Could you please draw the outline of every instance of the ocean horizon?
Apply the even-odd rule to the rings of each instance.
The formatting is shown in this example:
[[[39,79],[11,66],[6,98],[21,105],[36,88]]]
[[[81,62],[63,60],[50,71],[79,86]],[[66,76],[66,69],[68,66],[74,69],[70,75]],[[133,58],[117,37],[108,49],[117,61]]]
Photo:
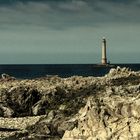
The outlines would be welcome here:
[[[31,79],[40,77],[44,77],[48,75],[57,75],[61,77],[68,77],[76,75],[79,76],[93,76],[97,77],[99,76],[103,76],[109,72],[111,68],[116,68],[117,66],[130,68],[131,70],[135,71],[139,71],[140,69],[140,63],[132,63],[130,64],[111,64],[107,66],[102,65],[98,64],[0,64],[0,74],[6,73],[7,74],[16,78]]]

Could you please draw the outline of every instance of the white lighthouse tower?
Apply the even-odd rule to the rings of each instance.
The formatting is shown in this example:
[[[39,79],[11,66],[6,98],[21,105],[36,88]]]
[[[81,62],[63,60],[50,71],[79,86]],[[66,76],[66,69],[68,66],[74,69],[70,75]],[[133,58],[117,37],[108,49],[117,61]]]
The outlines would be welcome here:
[[[107,60],[106,49],[106,40],[103,36],[102,45],[102,60],[101,61],[102,65],[106,65],[107,64]]]

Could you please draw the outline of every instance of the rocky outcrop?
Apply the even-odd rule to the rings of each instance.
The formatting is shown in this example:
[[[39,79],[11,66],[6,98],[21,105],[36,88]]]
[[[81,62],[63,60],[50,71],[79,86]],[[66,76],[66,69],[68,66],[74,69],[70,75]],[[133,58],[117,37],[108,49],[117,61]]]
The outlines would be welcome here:
[[[135,99],[131,97],[120,96],[122,97],[116,95],[109,97],[98,97],[95,99],[94,97],[90,97],[85,107],[80,110],[76,118],[78,121],[78,125],[74,129],[70,131],[66,131],[63,137],[64,140],[68,138],[74,139],[79,138],[87,140],[98,139],[109,140],[107,139],[113,140],[122,139],[120,140],[139,139],[140,129],[140,119],[139,121],[140,115],[140,99],[136,97],[136,99]]]
[[[23,80],[15,79],[10,80],[0,79],[0,122],[6,122],[0,125],[0,139],[6,139],[8,140],[15,139],[13,140],[20,139],[53,140],[78,140],[132,140],[130,139],[139,140],[140,138],[140,72],[136,72],[132,71],[127,68],[122,68],[118,67],[115,69],[111,69],[109,73],[103,77],[89,77],[75,76],[67,78],[61,78],[57,76],[39,78],[30,80],[28,79]]]
[[[2,75],[1,73],[1,78],[4,80],[8,81],[9,80],[15,80],[15,77],[13,77],[7,74],[3,73]]]
[[[63,140],[73,139],[90,140],[139,140],[140,138],[140,73],[131,72],[131,71],[125,68],[121,69],[119,67],[116,69],[112,69],[109,74],[102,78],[101,85],[99,86],[104,86],[104,90],[98,90],[94,96],[90,96],[88,99],[85,107],[80,109],[79,113],[77,114],[75,119],[78,120],[78,125],[74,129],[69,131],[67,130],[64,135],[62,139]]]

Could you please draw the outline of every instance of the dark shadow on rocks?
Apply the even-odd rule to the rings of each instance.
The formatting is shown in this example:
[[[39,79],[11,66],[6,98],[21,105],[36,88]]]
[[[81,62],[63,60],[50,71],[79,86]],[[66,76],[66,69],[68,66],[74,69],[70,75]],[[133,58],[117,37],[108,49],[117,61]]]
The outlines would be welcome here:
[[[48,112],[46,116],[46,117],[40,119],[35,125],[31,126],[30,125],[27,129],[29,133],[29,134],[33,134],[34,136],[39,135],[43,135],[47,136],[51,138],[51,137],[59,139],[61,139],[63,135],[66,130],[71,130],[75,127],[77,127],[78,123],[76,119],[72,121],[69,120],[73,117],[71,116],[73,116],[78,113],[78,112],[81,108],[81,107],[85,106],[86,102],[86,98],[94,94],[94,89],[95,91],[96,87],[95,85],[91,86],[90,86],[85,89],[81,89],[78,91],[71,90],[69,93],[67,93],[62,89],[59,87],[56,88],[56,92],[51,94],[54,94],[50,96],[51,92],[47,98],[46,96],[46,100],[48,100],[48,106],[46,106]],[[60,107],[62,103],[64,105],[64,109],[62,110],[61,111]],[[68,94],[70,95],[67,95]]]
[[[123,77],[115,79],[113,79],[110,81],[110,85],[116,86],[123,85],[131,84],[132,85],[136,85],[140,83],[140,77],[138,76],[131,76],[127,77]]]
[[[19,110],[15,110],[19,112],[15,115],[21,115],[19,113],[25,111],[23,110],[30,112],[31,107],[33,109],[34,107],[34,110],[37,105],[40,106],[36,108],[37,115],[40,114],[46,114],[46,116],[41,118],[37,123],[31,126],[28,126],[26,129],[28,133],[28,134],[25,139],[29,139],[31,137],[34,139],[43,140],[46,136],[47,138],[46,139],[54,140],[55,139],[61,139],[66,130],[71,130],[78,125],[78,121],[76,119],[72,120],[70,119],[72,118],[76,115],[81,108],[85,106],[86,102],[86,97],[87,99],[90,95],[94,95],[96,93],[94,93],[97,89],[96,84],[94,85],[89,86],[82,88],[78,90],[71,89],[68,93],[63,88],[59,87],[56,87],[56,91],[48,94],[43,93],[41,98],[41,96],[37,96],[39,98],[33,98],[32,96],[37,94],[38,95],[38,92],[28,89],[27,92],[20,92],[25,90],[22,89],[17,92],[21,94],[21,97],[16,97],[20,100],[24,100],[24,102],[20,104],[21,106],[22,105],[26,104],[27,105]],[[17,102],[17,101],[12,98],[12,102],[13,101]],[[28,103],[30,100],[30,104],[27,104]],[[29,112],[28,115],[30,114]]]
[[[40,96],[39,92],[35,89],[34,89],[27,87],[19,87],[13,90],[6,94],[8,95],[7,100],[7,105],[13,110],[14,110],[13,118],[14,117],[19,117],[28,116],[32,116],[32,106],[37,102],[40,100]]]

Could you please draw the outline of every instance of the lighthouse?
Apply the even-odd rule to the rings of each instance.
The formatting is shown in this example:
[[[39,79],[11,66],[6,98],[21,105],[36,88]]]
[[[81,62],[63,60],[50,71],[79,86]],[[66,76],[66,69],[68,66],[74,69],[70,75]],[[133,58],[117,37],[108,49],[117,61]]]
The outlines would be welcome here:
[[[103,36],[102,43],[102,60],[101,61],[102,65],[106,65],[107,63],[106,49],[106,40]]]

